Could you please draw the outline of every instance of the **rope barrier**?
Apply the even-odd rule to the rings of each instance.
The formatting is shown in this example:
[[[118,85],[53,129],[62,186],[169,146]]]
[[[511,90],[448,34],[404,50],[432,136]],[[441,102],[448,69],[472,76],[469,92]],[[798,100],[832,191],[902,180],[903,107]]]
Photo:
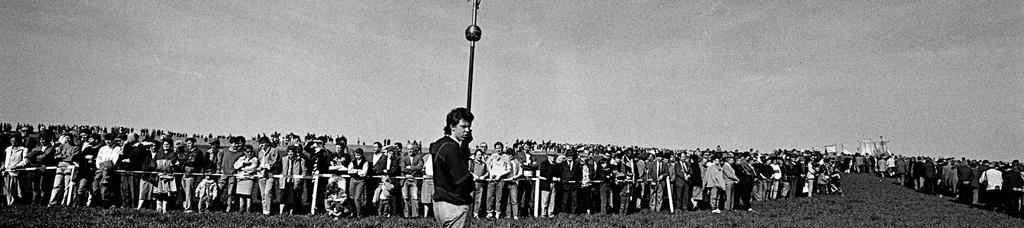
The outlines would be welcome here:
[[[338,177],[345,178],[374,178],[383,179],[387,178],[394,179],[413,179],[417,180],[434,179],[427,177],[390,176],[383,175],[365,176],[355,176],[347,174],[324,174],[302,175],[284,175],[276,174],[272,175],[244,174],[199,173],[177,172],[132,171],[127,170],[115,170],[115,172],[141,174],[158,174],[180,176],[225,176],[247,178],[281,178],[304,179],[312,179],[321,177],[326,178]],[[644,182],[655,182],[660,181],[655,179],[641,179],[637,180],[631,179],[609,181],[595,180],[586,182],[582,181],[570,181],[554,180],[550,178],[538,177],[522,177],[524,178],[514,180],[500,179],[476,180],[477,181],[517,181],[546,180],[559,183],[606,183],[604,182],[614,183],[629,182],[627,183]]]

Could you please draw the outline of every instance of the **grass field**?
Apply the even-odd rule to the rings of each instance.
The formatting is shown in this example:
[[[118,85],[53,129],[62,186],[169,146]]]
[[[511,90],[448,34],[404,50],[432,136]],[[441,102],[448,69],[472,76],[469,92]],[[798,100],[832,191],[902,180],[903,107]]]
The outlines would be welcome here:
[[[844,180],[846,196],[825,196],[754,203],[757,212],[736,211],[714,214],[704,211],[675,214],[661,213],[643,213],[628,215],[592,215],[564,216],[553,218],[526,218],[519,220],[473,220],[473,227],[667,227],[724,226],[760,227],[771,226],[830,227],[868,227],[891,226],[936,227],[1024,227],[1024,219],[1010,217],[1004,214],[972,208],[933,196],[921,194],[897,186],[873,176],[850,174]],[[33,206],[0,207],[0,227],[44,226],[51,227],[86,226],[149,227],[315,227],[330,226],[353,227],[430,227],[434,222],[428,219],[368,218],[334,220],[325,216],[265,216],[253,214],[189,213],[174,212],[166,214],[128,209],[66,208],[48,208]]]

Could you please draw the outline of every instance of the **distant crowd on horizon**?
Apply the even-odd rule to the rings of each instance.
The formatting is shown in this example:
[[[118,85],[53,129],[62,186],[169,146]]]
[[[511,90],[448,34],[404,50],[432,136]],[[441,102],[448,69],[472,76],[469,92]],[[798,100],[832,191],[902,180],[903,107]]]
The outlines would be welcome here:
[[[434,189],[432,164],[435,153],[433,146],[417,141],[393,142],[388,139],[351,149],[345,136],[279,134],[258,134],[254,137],[187,134],[162,130],[76,125],[33,125],[0,123],[0,149],[4,147],[2,205],[37,204],[50,206],[115,207],[192,212],[218,211],[267,214],[327,214],[336,218],[371,216],[431,217]],[[844,173],[874,173],[926,193],[948,195],[979,206],[1017,215],[1020,211],[1020,162],[983,161],[882,155],[832,154],[809,150],[781,149],[765,153],[715,148],[684,150],[591,144],[574,144],[518,140],[508,143],[476,143],[468,166],[475,180],[470,214],[489,219],[554,216],[560,214],[628,214],[643,211],[682,213],[697,211],[720,213],[731,211],[756,211],[751,202],[843,193],[841,180]]]
[[[1021,206],[1024,189],[1024,168],[1018,159],[1010,162],[981,160],[971,160],[964,157],[959,159],[953,158],[910,157],[896,156],[866,157],[858,156],[854,158],[855,172],[875,174],[880,177],[893,179],[895,184],[909,188],[925,194],[936,195],[940,197],[950,197],[957,202],[970,205],[974,207],[988,209],[1018,217],[1022,215]]]

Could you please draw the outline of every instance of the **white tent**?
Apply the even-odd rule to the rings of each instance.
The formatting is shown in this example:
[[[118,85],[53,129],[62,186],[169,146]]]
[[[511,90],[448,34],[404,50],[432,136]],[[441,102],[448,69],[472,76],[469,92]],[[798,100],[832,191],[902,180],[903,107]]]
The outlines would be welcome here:
[[[867,140],[861,140],[859,141],[860,145],[859,149],[860,148],[858,153],[864,155],[874,155],[877,150],[876,145],[873,141]]]

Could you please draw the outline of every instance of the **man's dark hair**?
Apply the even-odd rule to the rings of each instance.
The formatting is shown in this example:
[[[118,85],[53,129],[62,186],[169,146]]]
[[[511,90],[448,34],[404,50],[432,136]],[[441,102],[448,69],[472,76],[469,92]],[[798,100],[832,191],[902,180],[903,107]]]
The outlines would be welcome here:
[[[197,141],[197,139],[192,137],[188,138],[184,141],[189,142],[196,143]]]
[[[112,133],[108,133],[103,136],[104,141],[105,140],[115,140],[116,136],[116,134]]]
[[[451,126],[455,126],[462,120],[469,122],[473,122],[474,118],[473,114],[468,109],[463,107],[459,107],[452,110],[447,114],[446,119],[446,124],[444,128],[444,133],[447,135],[451,134]]]
[[[234,136],[229,139],[229,143],[236,143],[236,142],[241,144],[245,144],[245,137],[241,136]]]

